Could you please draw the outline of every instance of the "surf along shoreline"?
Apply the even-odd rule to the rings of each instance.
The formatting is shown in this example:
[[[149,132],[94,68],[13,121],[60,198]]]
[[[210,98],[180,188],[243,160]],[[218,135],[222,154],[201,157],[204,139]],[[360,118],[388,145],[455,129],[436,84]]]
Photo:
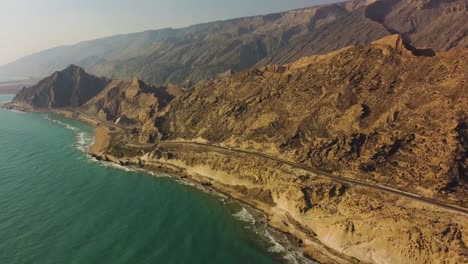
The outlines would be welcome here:
[[[121,169],[125,167],[152,177],[157,177],[155,173],[166,175],[174,178],[179,183],[193,186],[201,191],[207,192],[216,195],[221,195],[233,200],[255,217],[253,218],[261,224],[266,224],[264,229],[269,235],[257,234],[264,242],[283,247],[283,251],[270,251],[270,253],[282,255],[285,261],[291,260],[290,257],[294,257],[293,263],[357,263],[358,260],[338,252],[321,243],[312,233],[288,216],[284,217],[283,212],[278,212],[273,210],[261,202],[250,198],[238,191],[218,183],[212,183],[204,176],[194,173],[187,172],[185,168],[168,164],[161,163],[155,164],[142,164],[141,160],[129,158],[119,158],[102,152],[102,148],[105,148],[107,144],[112,144],[109,134],[122,132],[111,129],[101,121],[68,109],[38,109],[10,104],[10,103],[0,104],[0,108],[4,108],[18,111],[40,113],[52,113],[66,118],[80,121],[95,127],[93,143],[89,146],[86,154],[91,158],[98,162],[110,163],[118,165]]]
[[[171,146],[171,142],[162,142],[144,145],[134,144],[129,131],[121,126],[97,119],[96,117],[81,113],[80,109],[33,109],[9,105],[6,107],[31,112],[47,112],[82,121],[96,127],[94,144],[90,147],[89,154],[100,161],[112,162],[118,165],[142,169],[152,172],[165,173],[176,176],[184,180],[208,187],[241,203],[246,204],[265,215],[268,226],[284,234],[294,238],[291,242],[297,246],[306,258],[322,263],[357,263],[366,262],[385,263],[385,258],[391,259],[398,254],[405,244],[389,250],[385,242],[369,247],[365,244],[361,248],[361,242],[352,241],[356,224],[360,231],[356,234],[362,239],[373,241],[380,236],[378,232],[388,230],[388,223],[378,217],[379,214],[400,212],[404,216],[411,216],[408,221],[392,223],[397,230],[413,226],[415,221],[427,221],[422,219],[432,218],[432,214],[446,215],[449,211],[393,195],[382,195],[377,192],[349,184],[335,183],[329,179],[322,180],[316,175],[308,173],[303,170],[282,165],[277,162],[252,156],[227,152],[185,144],[180,147]],[[333,213],[336,207],[322,208],[320,203],[313,207],[305,201],[301,193],[288,187],[298,183],[309,186],[316,186],[319,192],[324,189],[331,194],[326,200],[328,204],[346,205],[346,200],[339,202],[342,196],[352,200],[352,207],[345,209],[355,212],[377,208],[375,222],[379,225],[369,229],[368,219],[363,223],[349,221]],[[257,186],[243,176],[250,173],[250,177],[258,177],[265,181],[260,186],[269,193],[261,192]],[[356,204],[357,208],[353,209],[354,204],[362,199],[370,199],[360,208],[361,204]],[[450,212],[456,221],[462,219],[462,214]],[[286,193],[286,197],[276,196],[274,202],[272,195],[278,194],[278,188],[281,195]],[[252,163],[258,168],[268,169],[267,171],[259,170],[252,170]],[[309,210],[308,215],[297,214],[297,210],[302,211]],[[347,243],[344,249],[339,243]],[[271,179],[271,177],[281,177],[278,179]],[[232,170],[233,165],[238,170]],[[415,218],[416,213],[420,215]]]

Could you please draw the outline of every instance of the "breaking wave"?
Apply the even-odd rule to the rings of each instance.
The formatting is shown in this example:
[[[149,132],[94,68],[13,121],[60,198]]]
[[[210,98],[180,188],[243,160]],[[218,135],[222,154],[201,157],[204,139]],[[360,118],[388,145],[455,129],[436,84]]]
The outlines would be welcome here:
[[[303,257],[299,251],[295,252],[291,252],[291,250],[286,250],[286,247],[290,248],[289,243],[287,239],[283,239],[279,236],[271,234],[268,230],[270,229],[266,224],[266,218],[260,217],[255,213],[252,213],[248,211],[244,205],[241,210],[231,215],[244,223],[269,244],[267,248],[269,252],[282,255],[286,263],[296,264],[297,263],[316,263]],[[83,131],[76,127],[58,120],[52,118],[48,115],[44,113],[43,118],[74,132],[75,138],[74,147],[87,155],[85,157],[91,162],[95,162],[102,166],[125,171],[128,172],[137,172],[146,174],[157,177],[171,177],[170,175],[162,173],[157,174],[151,171],[143,169],[121,165],[113,162],[103,161],[97,159],[87,154],[90,146],[94,143],[95,138],[91,133]],[[176,179],[175,181],[188,186],[194,187],[207,193],[214,194],[225,204],[233,202],[229,197],[192,181],[183,179]]]
[[[269,241],[272,245],[272,246],[268,248],[268,251],[271,252],[276,253],[280,253],[285,252],[285,248],[278,242],[276,240],[270,233],[268,230],[265,230],[264,235]]]
[[[15,113],[22,114],[26,114],[26,112],[15,109],[13,109],[9,110]]]
[[[86,153],[88,151],[90,144],[91,146],[95,138],[90,133],[83,131],[82,131],[78,128],[70,125],[59,120],[54,119],[49,116],[48,114],[43,114],[42,117],[47,120],[63,127],[74,132],[75,132],[75,140],[76,138],[74,145],[79,151]]]
[[[243,208],[238,212],[232,215],[235,217],[240,220],[248,223],[255,224],[256,221],[255,220],[254,216],[250,213],[249,213],[245,207],[241,207]]]

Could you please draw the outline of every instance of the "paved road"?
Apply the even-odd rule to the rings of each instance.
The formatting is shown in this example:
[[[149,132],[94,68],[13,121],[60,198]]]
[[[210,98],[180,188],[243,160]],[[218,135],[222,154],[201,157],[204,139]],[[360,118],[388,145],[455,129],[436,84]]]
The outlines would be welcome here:
[[[245,154],[259,157],[275,161],[280,163],[289,165],[289,166],[316,174],[318,176],[331,179],[341,183],[349,184],[363,187],[397,195],[438,207],[446,209],[467,215],[468,215],[468,208],[458,206],[446,203],[430,198],[425,197],[389,187],[377,184],[339,176],[333,175],[331,171],[310,167],[272,156],[262,153],[248,150],[218,146],[204,143],[186,142],[163,141],[157,143],[157,145],[164,146],[178,145],[181,146],[188,145],[203,147],[213,151],[222,152],[232,152]],[[113,123],[102,121],[97,121],[100,123],[123,131],[125,139],[131,146],[145,148],[155,147],[156,144],[142,144],[138,142],[133,142],[130,133],[126,127]],[[66,109],[79,114],[94,121],[95,118],[75,109]]]
[[[269,159],[284,164],[286,164],[292,167],[313,173],[321,177],[329,178],[342,183],[365,187],[376,190],[397,195],[435,206],[450,210],[467,215],[468,215],[468,209],[466,208],[446,203],[433,199],[410,193],[400,190],[385,186],[344,177],[334,175],[329,171],[310,167],[282,159],[262,153],[247,150],[231,148],[207,144],[191,142],[159,142],[158,144],[163,146],[178,145],[192,145],[201,146],[215,151],[232,152],[241,153],[264,158]]]
[[[124,134],[124,138],[128,145],[132,147],[145,148],[143,149],[152,148],[156,145],[154,144],[142,144],[138,142],[134,142],[132,139],[131,134],[128,128],[124,126],[106,121],[98,120],[95,117],[91,116],[84,112],[80,110],[74,109],[63,109],[82,116],[86,118],[94,121],[101,125],[104,125],[113,128],[113,129],[122,131]]]
[[[342,183],[365,187],[371,189],[397,195],[438,207],[454,211],[468,216],[468,208],[458,206],[446,203],[430,198],[425,197],[389,187],[373,183],[366,182],[358,180],[334,175],[329,171],[317,168],[314,168],[282,159],[262,153],[248,150],[224,147],[210,144],[191,142],[180,142],[164,141],[162,142],[158,142],[157,145],[166,146],[176,145],[189,146],[189,145],[203,147],[213,151],[222,152],[232,152],[245,154],[264,158],[288,165],[292,167],[313,173],[318,176],[331,179]],[[58,109],[61,110],[66,110],[85,117],[112,128],[123,131],[126,140],[130,146],[144,148],[150,148],[155,147],[156,144],[142,144],[138,142],[133,142],[129,131],[126,127],[116,124],[110,122],[97,120],[93,117],[77,109]],[[50,111],[50,109],[46,109],[43,111]]]

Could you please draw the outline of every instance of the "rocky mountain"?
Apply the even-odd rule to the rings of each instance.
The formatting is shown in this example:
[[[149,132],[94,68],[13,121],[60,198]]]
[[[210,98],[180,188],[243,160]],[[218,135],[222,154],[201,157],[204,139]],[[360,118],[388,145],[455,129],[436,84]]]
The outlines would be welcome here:
[[[37,108],[52,108],[73,107],[77,107],[82,105],[90,99],[97,95],[111,81],[106,78],[101,78],[88,74],[81,68],[75,65],[71,65],[64,70],[55,72],[50,76],[42,80],[35,85],[28,88],[23,88],[15,97],[12,102],[14,104]]]
[[[172,85],[159,87],[147,84],[137,78],[132,79],[134,80],[114,81],[111,83],[100,93],[85,104],[82,108],[84,111],[100,119],[128,126],[142,125],[148,121],[155,113],[164,107],[177,96],[181,94],[182,90]]]
[[[165,171],[200,183],[208,188],[213,188],[252,205],[265,213],[268,224],[296,237],[305,255],[322,263],[465,263],[468,258],[466,241],[468,226],[465,214],[403,195],[382,191],[383,186],[413,194],[422,199],[431,199],[468,208],[467,149],[468,49],[456,49],[435,54],[407,45],[400,35],[390,35],[367,45],[350,46],[327,54],[310,56],[285,65],[272,65],[235,74],[228,72],[216,79],[204,81],[176,98],[155,114],[152,108],[145,107],[151,114],[142,126],[131,126],[131,133],[103,126],[98,128],[91,154],[98,159],[158,171]],[[291,163],[321,168],[320,172],[293,165]]]
[[[179,29],[164,29],[110,37],[52,49],[25,57],[13,63],[0,67],[0,73],[6,75],[45,76],[72,63],[82,66],[90,73],[117,79],[130,79],[134,77],[153,83],[175,83],[190,86],[201,80],[211,78],[228,70],[239,71],[271,64],[282,64],[291,62],[307,55],[324,53],[352,45],[367,43],[387,35],[398,33],[402,35],[406,42],[418,47],[436,51],[443,51],[458,47],[467,47],[467,0],[381,0],[377,1],[363,0],[347,2],[313,7],[273,14],[206,23]]]
[[[280,49],[271,55],[261,60],[256,66],[261,66],[273,63],[280,64],[292,62],[304,56],[327,53],[349,45],[369,43],[381,37],[391,34],[400,34],[405,42],[419,48],[427,54],[434,54],[434,51],[446,51],[456,47],[468,47],[468,26],[466,22],[468,18],[468,2],[464,0],[423,0],[417,1],[395,0],[379,0],[369,2],[364,6],[346,14],[330,23],[310,32],[292,43]],[[346,4],[350,5],[357,2],[349,2]]]
[[[467,120],[466,105],[468,105],[468,53],[466,49],[441,53],[435,56],[414,56],[420,51],[408,49],[399,35],[393,35],[377,41],[370,45],[348,47],[329,54],[307,57],[285,66],[269,66],[205,82],[171,102],[169,107],[142,128],[140,139],[146,140],[151,138],[197,140],[266,152],[309,165],[343,172],[354,177],[395,187],[428,196],[449,198],[462,204],[468,205],[467,146]]]

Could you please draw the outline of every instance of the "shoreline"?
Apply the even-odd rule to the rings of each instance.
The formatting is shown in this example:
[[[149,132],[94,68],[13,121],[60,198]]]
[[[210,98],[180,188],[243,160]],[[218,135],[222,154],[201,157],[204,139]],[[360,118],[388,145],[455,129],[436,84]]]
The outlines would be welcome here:
[[[169,175],[171,177],[177,178],[177,182],[195,187],[201,191],[208,190],[207,192],[211,194],[220,194],[244,206],[247,206],[265,216],[265,224],[269,227],[285,236],[289,239],[289,245],[298,250],[298,253],[312,263],[358,263],[359,261],[348,256],[339,254],[335,254],[334,250],[329,248],[307,232],[301,233],[305,228],[301,226],[299,228],[291,230],[290,225],[299,223],[288,223],[281,217],[264,206],[258,204],[258,202],[247,198],[240,193],[228,188],[226,188],[221,185],[215,185],[207,182],[205,177],[184,172],[178,168],[162,165],[157,167],[134,164],[123,164],[115,160],[107,159],[95,154],[87,153],[98,162],[106,162],[138,171],[153,177],[158,177],[153,173],[160,173]],[[308,240],[309,243],[305,247],[303,240]],[[286,247],[284,253],[288,253]],[[306,252],[306,247],[309,247]]]
[[[300,245],[292,235],[284,231],[268,225],[267,214],[246,201],[240,200],[227,193],[221,191],[210,185],[207,185],[190,177],[173,173],[169,170],[159,169],[154,169],[133,165],[123,165],[110,161],[99,160],[94,156],[86,152],[90,161],[99,163],[106,167],[108,166],[120,170],[124,170],[141,174],[144,176],[155,178],[165,178],[170,179],[180,184],[194,188],[222,202],[226,205],[232,203],[237,207],[241,207],[241,211],[235,212],[233,210],[231,216],[240,221],[246,224],[246,228],[252,227],[266,233],[262,234],[253,229],[251,234],[255,234],[263,243],[272,245],[267,248],[268,253],[282,257],[282,262],[286,263],[290,260],[289,256],[294,258],[294,263],[306,263],[315,264],[315,260],[308,258],[302,254],[302,249]],[[254,219],[254,223],[250,222],[249,219],[241,219],[244,217],[239,215],[244,209],[249,216]],[[272,251],[271,248],[278,245],[283,248],[279,251]],[[278,233],[273,235],[271,231]],[[258,224],[264,225],[260,228]]]
[[[87,154],[99,161],[109,162],[121,166],[129,168],[135,168],[145,171],[150,176],[155,177],[151,172],[163,173],[177,177],[181,180],[186,181],[206,187],[212,188],[216,192],[226,196],[241,204],[244,204],[266,216],[266,225],[278,232],[290,238],[291,245],[293,245],[292,238],[297,241],[297,248],[302,250],[300,252],[303,257],[312,262],[325,263],[359,263],[357,259],[340,253],[326,246],[312,234],[303,226],[296,227],[294,226],[300,224],[296,221],[291,222],[292,218],[291,215],[285,218],[272,211],[266,205],[260,205],[257,201],[249,199],[240,193],[230,188],[227,188],[220,185],[207,184],[207,179],[205,177],[184,172],[182,168],[176,168],[169,164],[161,164],[158,166],[143,166],[137,163],[133,164],[119,160],[105,159],[89,150]],[[56,114],[71,119],[77,120],[88,124],[96,128],[103,122],[83,116],[80,114],[76,115],[75,113],[69,110],[45,109],[36,109],[6,104],[0,104],[0,107],[12,110],[17,110],[25,112],[48,113]]]
[[[354,257],[343,254],[327,246],[320,241],[313,232],[309,230],[298,221],[286,210],[278,210],[260,200],[251,198],[238,190],[220,182],[214,182],[212,178],[208,175],[203,175],[198,173],[190,172],[190,168],[177,165],[167,162],[152,161],[147,163],[142,161],[141,157],[125,158],[120,158],[116,157],[111,154],[105,154],[100,152],[99,148],[105,148],[108,146],[98,146],[97,149],[92,150],[90,146],[89,156],[90,155],[99,161],[110,162],[121,166],[141,169],[146,171],[174,175],[180,179],[211,188],[216,192],[220,193],[242,204],[245,204],[260,212],[266,216],[266,224],[271,228],[287,236],[293,238],[294,242],[290,240],[291,243],[297,243],[297,248],[301,250],[301,255],[312,262],[325,263],[359,263],[360,261]],[[98,121],[86,118],[83,120],[92,125]],[[111,139],[99,140],[97,141],[106,141],[109,145]],[[96,135],[100,135],[100,131],[95,131]],[[58,113],[63,115],[63,112]]]
[[[438,239],[437,230],[445,223],[457,222],[462,225],[455,228],[453,232],[461,232],[466,227],[462,216],[418,203],[393,196],[384,196],[360,187],[348,186],[344,188],[344,194],[338,194],[338,200],[330,200],[323,204],[326,207],[322,209],[320,203],[306,214],[298,214],[296,209],[302,210],[296,200],[288,201],[289,189],[290,184],[286,181],[279,185],[287,188],[283,193],[286,197],[275,197],[275,206],[265,201],[252,185],[242,180],[242,173],[230,170],[228,165],[235,165],[238,155],[232,155],[232,161],[217,170],[209,170],[216,160],[216,152],[205,151],[205,159],[200,162],[206,167],[201,169],[198,153],[189,147],[166,149],[155,144],[151,149],[141,149],[132,144],[125,144],[128,134],[116,125],[109,125],[104,121],[100,121],[78,111],[63,109],[20,109],[24,111],[35,112],[52,113],[87,123],[95,127],[95,141],[103,143],[102,136],[98,136],[99,130],[107,128],[107,143],[89,152],[96,159],[127,167],[133,167],[150,172],[166,173],[215,190],[242,204],[246,204],[266,215],[267,225],[277,231],[295,238],[303,247],[302,255],[308,259],[322,263],[386,263],[403,258],[397,253],[414,244],[410,244],[414,231],[408,230],[400,235],[398,229],[417,228]],[[351,219],[338,215],[330,214],[330,209],[335,210],[344,205],[352,207],[341,212],[367,212],[361,210],[371,210],[365,215],[374,215],[375,219],[368,223],[364,216],[354,213]],[[311,181],[305,180],[310,184],[319,184],[318,189],[334,187],[325,181],[317,181],[313,175]],[[390,238],[401,240],[400,244],[389,249],[389,244],[376,244],[375,241],[385,241]],[[270,166],[279,176],[286,171],[283,167],[271,163],[258,166]],[[422,255],[415,257],[420,260],[408,262],[407,258],[401,263],[418,263],[425,262],[419,257],[432,252],[410,250]],[[401,223],[390,224],[386,218],[393,219],[395,213],[401,215]],[[345,199],[360,199],[370,199],[363,204],[351,204]],[[434,219],[446,219],[430,229],[430,225]],[[245,164],[241,171],[248,173],[252,168]],[[464,254],[454,256],[463,260]],[[289,180],[294,179],[294,175],[290,175]],[[438,256],[445,259],[444,254]],[[271,188],[271,184],[264,189]],[[154,156],[157,151],[159,156]],[[448,212],[452,217],[447,217]]]
[[[210,184],[206,184],[206,179],[176,170],[171,166],[164,167],[163,165],[159,167],[149,166],[143,166],[136,164],[129,164],[125,165],[120,162],[109,160],[104,160],[99,156],[89,151],[89,148],[96,142],[94,142],[87,146],[88,150],[85,153],[92,161],[110,163],[122,167],[128,168],[128,171],[133,171],[141,173],[151,177],[158,177],[155,173],[169,175],[166,177],[174,178],[177,183],[191,186],[199,190],[215,196],[224,196],[236,203],[243,208],[247,207],[261,215],[265,218],[265,223],[264,231],[271,231],[271,229],[283,236],[287,239],[287,244],[282,244],[277,241],[278,237],[270,234],[271,238],[268,240],[266,235],[256,234],[264,243],[277,243],[284,247],[284,251],[280,252],[273,252],[269,251],[270,254],[279,254],[284,257],[282,261],[288,261],[286,257],[292,255],[294,258],[294,264],[298,261],[297,257],[299,256],[303,259],[299,263],[330,263],[331,260],[334,263],[350,263],[348,262],[334,261],[338,260],[332,257],[326,257],[331,253],[323,255],[321,252],[317,258],[304,253],[304,248],[302,243],[302,239],[296,236],[280,226],[271,225],[268,219],[275,216],[260,206],[254,201],[242,198],[239,194],[234,194],[225,189]],[[67,118],[83,122],[96,128],[100,125],[99,121],[90,119],[81,115],[76,116],[73,112],[66,110],[38,110],[34,109],[20,108],[13,106],[4,107],[0,105],[1,108],[25,112],[44,113],[49,113],[58,115]],[[241,221],[235,215],[231,215]],[[96,136],[94,131],[93,138]]]

